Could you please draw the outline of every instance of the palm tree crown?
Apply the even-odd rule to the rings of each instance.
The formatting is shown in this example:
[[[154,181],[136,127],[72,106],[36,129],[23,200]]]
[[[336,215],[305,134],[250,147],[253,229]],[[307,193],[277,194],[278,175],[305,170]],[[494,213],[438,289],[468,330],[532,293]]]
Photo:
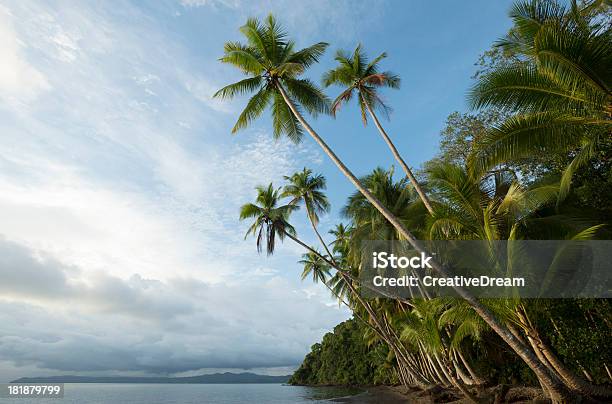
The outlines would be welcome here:
[[[213,96],[224,99],[230,99],[236,96],[254,92],[233,128],[232,133],[244,128],[261,115],[267,107],[271,105],[274,136],[279,137],[284,134],[296,143],[301,140],[303,131],[298,121],[280,94],[278,86],[282,84],[292,101],[314,115],[329,112],[329,100],[319,88],[308,79],[298,78],[307,68],[316,63],[327,47],[328,43],[320,42],[296,52],[294,42],[288,39],[286,33],[273,16],[269,15],[262,24],[258,19],[250,18],[240,30],[248,42],[244,44],[238,42],[226,42],[224,49],[224,55],[219,61],[232,65],[249,77],[220,89]]]
[[[474,174],[479,174],[503,162],[535,154],[564,152],[574,156],[561,179],[560,200],[567,194],[572,176],[576,169],[590,160],[603,142],[609,141],[612,121],[612,27],[603,25],[591,17],[589,12],[578,9],[574,3],[571,12],[552,2],[542,1],[518,2],[511,11],[514,27],[509,36],[497,44],[517,56],[517,62],[502,66],[482,76],[471,91],[470,100],[475,108],[491,106],[516,114],[491,131],[481,139],[469,162]]]
[[[302,260],[298,261],[299,263],[303,265],[303,271],[301,275],[301,279],[303,280],[310,276],[311,276],[314,283],[319,283],[317,282],[326,283],[330,273],[330,267],[328,263],[322,258],[320,254],[316,254],[313,252],[309,252],[302,255]]]
[[[332,103],[331,111],[334,116],[341,104],[349,102],[353,97],[355,90],[358,94],[358,100],[364,124],[367,124],[366,103],[372,108],[381,111],[387,116],[391,108],[384,103],[378,95],[378,89],[382,87],[400,88],[400,80],[399,76],[388,71],[380,72],[379,62],[386,57],[386,53],[381,54],[370,62],[359,44],[352,54],[342,50],[337,51],[335,59],[340,65],[323,75],[323,83],[325,87],[335,84],[347,87]]]
[[[285,180],[289,181],[289,184],[285,186],[282,196],[292,198],[290,203],[293,204],[303,203],[305,207],[310,220],[317,225],[320,214],[328,212],[330,208],[329,202],[326,196],[322,191],[326,189],[326,181],[324,176],[320,175],[312,175],[312,170],[305,168],[301,172],[297,172],[290,176],[284,176]]]
[[[256,237],[257,252],[261,252],[263,243],[265,242],[267,254],[270,255],[274,252],[276,235],[283,241],[285,234],[295,235],[295,229],[288,223],[288,219],[291,213],[299,208],[295,205],[283,205],[279,206],[280,189],[274,189],[272,182],[266,187],[260,186],[256,188],[257,192],[256,203],[248,203],[242,206],[240,212],[240,220],[245,220],[250,218],[255,219],[245,235],[245,239],[251,234]]]

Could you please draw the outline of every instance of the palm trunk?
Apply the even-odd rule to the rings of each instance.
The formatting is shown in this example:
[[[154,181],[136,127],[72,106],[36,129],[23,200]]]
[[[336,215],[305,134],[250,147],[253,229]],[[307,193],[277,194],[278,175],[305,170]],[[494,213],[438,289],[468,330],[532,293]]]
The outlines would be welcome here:
[[[465,358],[460,350],[456,350],[457,355],[458,354],[459,358],[476,384],[483,384],[486,382],[482,378],[478,376],[469,363]]]
[[[307,204],[305,204],[308,218],[313,230],[329,257],[331,261],[335,264],[335,260],[333,256],[318,230],[311,212]]]
[[[417,192],[420,198],[430,214],[433,215],[434,212],[430,202],[426,194],[417,180],[408,166],[405,162],[392,141],[380,123],[376,115],[369,104],[364,100],[363,100],[369,113],[373,120],[381,135],[391,151],[393,155],[402,168],[411,183]]]
[[[571,394],[560,379],[549,372],[528,347],[515,338],[505,325],[500,322],[489,309],[484,306],[470,293],[462,287],[453,288],[474,310],[521,358],[529,366],[539,379],[543,380],[549,389],[553,402],[569,402],[573,401]],[[300,123],[313,139],[323,150],[337,166],[340,170],[359,191],[397,230],[400,235],[409,242],[412,247],[419,252],[426,252],[421,244],[395,215],[394,215],[363,185],[305,120],[285,91],[281,83],[277,82],[276,86],[284,100]],[[449,277],[448,271],[433,259],[429,262],[436,273],[444,277]]]
[[[444,361],[441,360],[438,353],[434,353],[434,357],[447,378],[448,378],[451,384],[461,391],[461,392],[469,401],[473,403],[477,403],[475,398],[464,385],[461,381],[456,379],[452,374],[450,369],[446,368]]]
[[[341,276],[353,294],[368,313],[376,325],[383,335],[390,348],[393,349],[399,362],[399,358],[406,364],[405,369],[414,379],[418,387],[424,388],[427,387],[427,380],[421,375],[415,373],[413,369],[410,368],[410,362],[403,351],[400,347],[399,342],[394,339],[384,328],[374,311],[369,304],[362,299],[358,291],[354,287],[348,277],[344,272],[339,270]],[[320,256],[318,253],[305,243],[296,237],[286,232],[285,235],[306,249]]]

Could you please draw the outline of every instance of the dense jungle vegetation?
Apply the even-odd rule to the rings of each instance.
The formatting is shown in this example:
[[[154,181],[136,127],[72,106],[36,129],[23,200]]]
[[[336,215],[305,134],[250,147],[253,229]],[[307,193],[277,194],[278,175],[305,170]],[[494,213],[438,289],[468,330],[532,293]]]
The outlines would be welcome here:
[[[325,177],[308,169],[285,176],[286,184],[258,186],[256,202],[244,204],[239,218],[251,221],[247,235],[254,235],[258,250],[272,254],[280,241],[292,241],[304,247],[303,276],[321,284],[353,312],[354,318],[339,325],[315,345],[291,380],[298,384],[399,384],[423,390],[435,385],[457,390],[468,400],[477,401],[480,387],[502,383],[540,386],[542,395],[552,402],[605,401],[612,397],[611,306],[607,299],[479,299],[457,287],[458,298],[429,297],[364,299],[360,292],[361,244],[362,240],[404,240],[419,251],[419,240],[579,240],[610,239],[612,212],[612,37],[610,3],[606,0],[564,4],[540,0],[516,2],[509,13],[514,25],[505,38],[498,41],[481,57],[468,98],[473,112],[451,114],[441,135],[440,153],[415,172],[404,159],[378,118],[390,110],[379,94],[385,89],[400,89],[400,76],[382,68],[386,53],[368,59],[363,47],[335,53],[336,66],[322,76],[323,86],[341,89],[333,102],[312,80],[301,77],[324,53],[329,44],[323,42],[298,50],[272,15],[262,22],[251,18],[240,30],[247,42],[227,42],[222,62],[235,66],[249,77],[221,89],[216,97],[227,98],[254,92],[233,130],[243,129],[270,107],[275,136],[287,136],[298,143],[307,133],[356,187],[341,211],[345,219],[326,235],[319,231],[319,217],[329,210]],[[398,170],[379,168],[363,178],[357,178],[306,120],[305,113],[340,115],[339,105],[357,101],[363,122],[374,135],[380,135],[397,161]],[[289,219],[300,210],[304,212],[320,245],[310,245],[299,238]],[[444,267],[434,264],[434,272],[444,275]]]

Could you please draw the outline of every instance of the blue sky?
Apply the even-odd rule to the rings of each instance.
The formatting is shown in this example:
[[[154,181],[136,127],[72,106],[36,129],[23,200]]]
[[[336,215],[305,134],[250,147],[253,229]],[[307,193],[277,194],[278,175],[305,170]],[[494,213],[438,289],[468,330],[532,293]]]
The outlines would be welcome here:
[[[237,72],[217,62],[225,41],[239,39],[238,27],[249,17],[275,13],[302,47],[323,40],[331,43],[330,50],[308,76],[314,80],[333,65],[333,54],[338,47],[353,49],[359,41],[370,54],[390,53],[383,67],[402,75],[402,89],[383,94],[394,109],[390,122],[383,122],[407,161],[417,167],[436,153],[439,133],[449,112],[466,109],[465,97],[478,55],[509,28],[508,2],[312,1],[171,0],[151,2],[0,1],[0,278],[0,381],[26,375],[69,374],[192,374],[230,369],[249,369],[274,375],[294,370],[311,345],[349,313],[335,304],[322,287],[299,281],[299,248],[286,242],[272,258],[257,255],[252,240],[242,240],[246,225],[236,220],[240,205],[254,198],[253,186],[269,183],[306,165],[327,176],[333,210],[321,223],[324,231],[339,220],[338,212],[352,188],[308,138],[300,145],[272,140],[267,116],[236,136],[228,134],[245,100],[222,102],[210,98],[216,89],[241,77]],[[388,152],[372,127],[364,128],[354,107],[343,108],[336,120],[323,116],[312,124],[357,175],[364,175],[375,167],[393,164]],[[302,238],[314,242],[302,214],[293,218]]]

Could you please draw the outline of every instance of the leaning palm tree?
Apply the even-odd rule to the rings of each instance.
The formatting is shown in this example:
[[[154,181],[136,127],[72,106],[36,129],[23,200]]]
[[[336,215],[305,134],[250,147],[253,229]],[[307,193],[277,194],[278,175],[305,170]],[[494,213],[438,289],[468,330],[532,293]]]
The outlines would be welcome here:
[[[370,62],[359,44],[351,55],[341,49],[337,51],[335,59],[340,65],[325,73],[323,77],[323,83],[325,87],[335,84],[346,87],[341,94],[332,102],[331,111],[334,116],[342,104],[347,103],[357,94],[363,124],[367,125],[367,114],[369,114],[392,153],[402,168],[419,195],[422,201],[430,213],[433,213],[432,206],[425,192],[400,154],[392,141],[382,126],[375,112],[377,110],[387,116],[389,115],[390,107],[382,100],[378,94],[379,89],[385,87],[397,89],[400,87],[400,79],[398,75],[388,71],[380,71],[379,62],[388,56],[384,52]]]
[[[317,237],[333,262],[333,257],[326,243],[323,239],[317,228],[320,214],[328,212],[330,207],[329,201],[323,191],[326,187],[326,178],[322,175],[313,175],[310,169],[305,168],[301,171],[292,175],[283,177],[290,183],[284,187],[283,196],[292,198],[290,204],[303,204],[312,227]]]
[[[583,240],[592,238],[602,226],[583,223],[569,217],[554,217],[555,226],[548,226],[537,217],[538,212],[555,199],[558,190],[556,186],[547,185],[529,188],[523,187],[510,177],[504,178],[498,174],[493,181],[476,181],[461,167],[446,163],[429,166],[428,173],[433,189],[440,195],[436,211],[429,222],[430,236],[436,239],[515,240],[520,239],[522,233],[548,234],[555,233],[552,239],[562,239]],[[505,318],[510,327],[519,326],[518,334],[524,329],[525,340],[542,363],[571,389],[584,395],[602,397],[611,397],[612,393],[608,387],[595,385],[583,379],[558,359],[548,344],[543,341],[535,324],[530,321],[526,302],[516,298],[511,299],[495,299],[487,302],[488,307],[496,313],[498,318]],[[508,244],[507,262],[501,266],[508,269],[514,266],[513,262],[517,257]],[[548,269],[543,284],[543,288],[555,276],[554,260]],[[528,259],[521,264],[528,265]],[[562,249],[557,254],[564,254]]]
[[[288,222],[289,215],[299,207],[293,205],[283,205],[279,206],[279,199],[280,189],[274,189],[271,182],[267,187],[260,186],[256,188],[257,192],[256,203],[249,203],[242,206],[240,212],[240,220],[251,219],[255,219],[245,234],[245,238],[251,235],[256,236],[256,244],[258,252],[262,252],[264,242],[268,256],[272,254],[275,248],[275,241],[277,237],[282,241],[287,234],[291,235],[295,235],[295,229]]]
[[[320,112],[327,112],[329,108],[326,96],[308,80],[298,78],[305,70],[317,61],[327,47],[326,43],[321,42],[299,51],[294,50],[294,42],[290,40],[273,16],[269,16],[263,25],[257,19],[249,19],[241,29],[242,34],[247,38],[247,45],[231,41],[225,44],[225,55],[220,59],[224,63],[231,64],[250,77],[225,87],[218,91],[214,96],[222,98],[230,98],[250,92],[256,92],[238,118],[233,132],[245,127],[262,114],[271,103],[275,136],[287,135],[291,140],[298,142],[302,137],[302,127],[307,132],[358,190],[397,230],[418,252],[426,252],[424,246],[397,217],[392,214],[359,180],[338,157],[321,137],[306,121],[301,112],[302,108],[314,115]],[[516,338],[497,318],[468,291],[460,287],[455,287],[456,292],[467,301],[474,309],[529,366],[533,371],[550,384],[549,389],[554,400],[561,401],[569,394],[558,379],[553,378],[521,341]],[[430,264],[436,273],[442,276],[449,276],[448,272],[438,261],[431,259]],[[293,115],[288,113],[287,106]]]
[[[298,261],[303,267],[303,271],[301,275],[302,281],[311,276],[314,283],[323,283],[327,285],[327,281],[330,275],[330,267],[321,256],[311,252],[309,252],[302,255],[302,259]]]
[[[247,40],[247,44],[236,42],[226,42],[224,49],[224,56],[220,58],[221,62],[232,65],[249,77],[220,89],[213,96],[223,99],[228,99],[254,92],[232,129],[233,134],[245,128],[257,118],[270,106],[271,110],[274,136],[278,138],[283,135],[297,143],[301,141],[304,131],[290,108],[290,103],[296,109],[304,109],[313,115],[329,112],[329,101],[322,91],[309,80],[300,77],[308,67],[317,62],[329,44],[321,42],[300,50],[295,50],[295,43],[287,38],[287,34],[272,15],[269,15],[263,24],[256,19],[250,18],[240,30]]]
[[[315,233],[328,256],[324,256],[317,252],[310,252],[307,256],[307,260],[302,262],[304,266],[303,278],[309,274],[316,277],[321,276],[321,271],[325,264],[329,270],[332,265],[337,271],[337,277],[334,282],[335,286],[343,285],[351,298],[349,302],[354,301],[365,309],[376,328],[400,357],[400,366],[410,366],[405,355],[401,349],[399,341],[386,331],[376,313],[368,302],[361,297],[357,288],[353,283],[354,278],[347,268],[341,268],[317,228],[319,219],[318,215],[329,210],[329,202],[323,191],[326,187],[326,179],[321,175],[313,175],[312,170],[305,168],[303,170],[285,178],[289,183],[284,189],[282,196],[291,198],[290,203],[295,205],[300,203],[305,206],[308,218]],[[424,387],[426,381],[422,375],[406,370],[414,381]],[[343,293],[338,293],[326,283],[325,284],[342,302]],[[316,270],[320,272],[312,272]]]
[[[294,204],[280,205],[281,196],[280,189],[275,189],[271,183],[266,187],[260,186],[256,188],[257,192],[256,203],[248,203],[242,206],[240,213],[240,220],[255,219],[246,233],[245,238],[251,235],[255,236],[258,251],[261,252],[265,242],[268,255],[274,254],[275,246],[275,241],[277,237],[282,240],[287,236],[308,251],[300,262],[305,266],[302,275],[302,279],[312,275],[314,282],[322,281],[332,294],[348,307],[354,310],[354,301],[363,307],[370,317],[372,324],[393,350],[397,352],[401,366],[406,366],[406,370],[419,385],[425,387],[426,381],[419,374],[410,370],[410,364],[406,360],[405,354],[401,349],[398,342],[394,340],[392,336],[385,332],[375,312],[366,301],[362,299],[352,280],[345,271],[339,268],[335,262],[330,261],[329,257],[321,254],[298,238],[293,227],[288,221],[290,214],[300,208]],[[337,270],[336,276],[341,279],[346,288],[344,292],[339,293],[336,287],[338,282],[328,283],[327,279],[331,266]]]
[[[612,25],[601,25],[601,21],[585,8],[581,13],[575,4],[570,11],[551,1],[520,1],[513,6],[510,15],[514,21],[514,27],[508,37],[496,44],[517,56],[517,62],[494,69],[480,78],[471,91],[470,100],[474,108],[493,106],[514,115],[480,139],[469,162],[475,176],[504,162],[530,156],[562,153],[572,158],[561,178],[558,204],[562,201],[569,191],[573,173],[592,159],[603,144],[609,141],[612,131]]]

